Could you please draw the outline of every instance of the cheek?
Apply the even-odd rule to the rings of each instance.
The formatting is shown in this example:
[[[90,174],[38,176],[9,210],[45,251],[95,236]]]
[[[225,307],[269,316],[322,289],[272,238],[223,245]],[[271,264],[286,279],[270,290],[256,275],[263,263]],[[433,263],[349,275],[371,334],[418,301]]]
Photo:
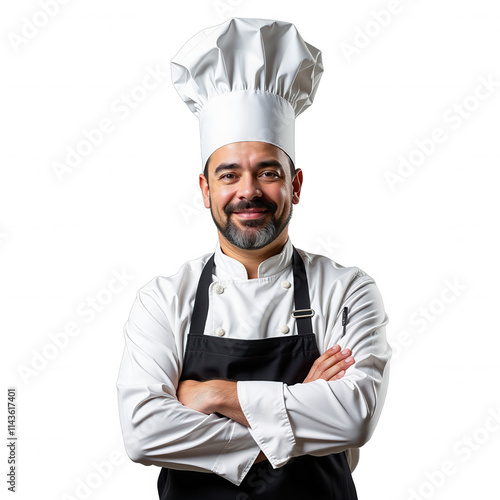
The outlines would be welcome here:
[[[212,191],[211,199],[212,207],[222,212],[226,205],[231,202],[233,198],[233,193],[231,189],[225,188],[220,188],[213,192]]]
[[[281,207],[282,211],[285,211],[287,206],[288,207],[291,203],[291,194],[288,189],[285,188],[287,187],[281,187],[276,189],[276,190],[273,194],[272,198],[275,203],[277,203],[278,207]]]

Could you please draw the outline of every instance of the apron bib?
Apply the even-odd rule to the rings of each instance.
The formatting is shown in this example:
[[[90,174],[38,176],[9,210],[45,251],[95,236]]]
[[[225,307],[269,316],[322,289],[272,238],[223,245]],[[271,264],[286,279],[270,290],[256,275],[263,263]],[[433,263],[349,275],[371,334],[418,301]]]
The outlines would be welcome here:
[[[214,255],[205,265],[198,285],[180,380],[193,380],[202,381],[214,378],[237,381],[258,380],[283,382],[288,385],[303,382],[315,360],[320,355],[312,328],[309,293],[304,263],[294,247],[293,254],[294,294],[295,308],[294,316],[297,322],[298,334],[283,338],[271,338],[251,340],[234,339],[203,335],[209,305],[208,292],[212,279]],[[240,485],[236,486],[217,474],[162,468],[157,483],[160,500],[343,500],[358,500],[345,452],[319,457],[308,455],[293,458],[283,467],[276,469],[266,460],[252,466]]]

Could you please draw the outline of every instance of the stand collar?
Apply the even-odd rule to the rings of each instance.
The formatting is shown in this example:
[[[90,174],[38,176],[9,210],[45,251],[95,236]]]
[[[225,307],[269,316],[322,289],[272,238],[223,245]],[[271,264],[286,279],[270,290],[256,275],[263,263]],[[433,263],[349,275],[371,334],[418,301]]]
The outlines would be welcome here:
[[[245,267],[240,261],[228,256],[222,252],[219,241],[217,242],[214,259],[215,267],[215,273],[218,279],[235,280],[248,280],[248,275]],[[292,265],[293,253],[293,247],[289,236],[281,252],[272,256],[260,263],[258,270],[258,278],[262,278],[280,273],[288,267]]]

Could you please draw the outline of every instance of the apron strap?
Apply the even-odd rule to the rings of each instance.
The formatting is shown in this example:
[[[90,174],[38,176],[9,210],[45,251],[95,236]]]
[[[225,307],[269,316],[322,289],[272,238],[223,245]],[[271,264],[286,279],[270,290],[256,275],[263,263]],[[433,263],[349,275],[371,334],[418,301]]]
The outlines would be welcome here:
[[[299,335],[303,335],[312,333],[312,323],[311,318],[315,313],[310,307],[310,301],[307,277],[304,263],[295,247],[293,247],[293,265],[294,287],[294,296],[295,310],[291,312],[296,321]],[[209,288],[212,281],[212,275],[213,271],[215,254],[213,254],[204,266],[198,285],[191,320],[189,335],[203,335],[209,306]]]
[[[215,254],[213,254],[204,266],[198,285],[191,320],[191,324],[189,334],[198,335],[203,335],[205,329],[206,319],[208,313],[209,301],[209,287],[212,281],[212,274]]]
[[[297,250],[294,246],[293,249],[293,264],[294,286],[294,295],[295,309],[292,313],[292,315],[296,320],[299,335],[313,333],[311,317],[314,315],[314,311],[310,307],[310,300],[307,276],[304,263]]]

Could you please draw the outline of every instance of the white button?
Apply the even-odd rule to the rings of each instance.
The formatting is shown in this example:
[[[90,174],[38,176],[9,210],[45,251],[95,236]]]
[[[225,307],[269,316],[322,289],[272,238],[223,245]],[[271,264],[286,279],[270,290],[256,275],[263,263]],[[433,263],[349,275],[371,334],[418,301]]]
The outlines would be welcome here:
[[[282,325],[280,328],[281,333],[285,334],[289,333],[290,330],[288,326],[286,325]]]
[[[281,285],[283,288],[288,289],[291,287],[291,283],[287,280],[286,280],[282,282]]]
[[[220,285],[216,285],[215,290],[215,291],[217,294],[221,294],[224,293],[224,287]]]
[[[221,337],[225,335],[225,330],[222,328],[217,328],[215,331],[215,335]]]

